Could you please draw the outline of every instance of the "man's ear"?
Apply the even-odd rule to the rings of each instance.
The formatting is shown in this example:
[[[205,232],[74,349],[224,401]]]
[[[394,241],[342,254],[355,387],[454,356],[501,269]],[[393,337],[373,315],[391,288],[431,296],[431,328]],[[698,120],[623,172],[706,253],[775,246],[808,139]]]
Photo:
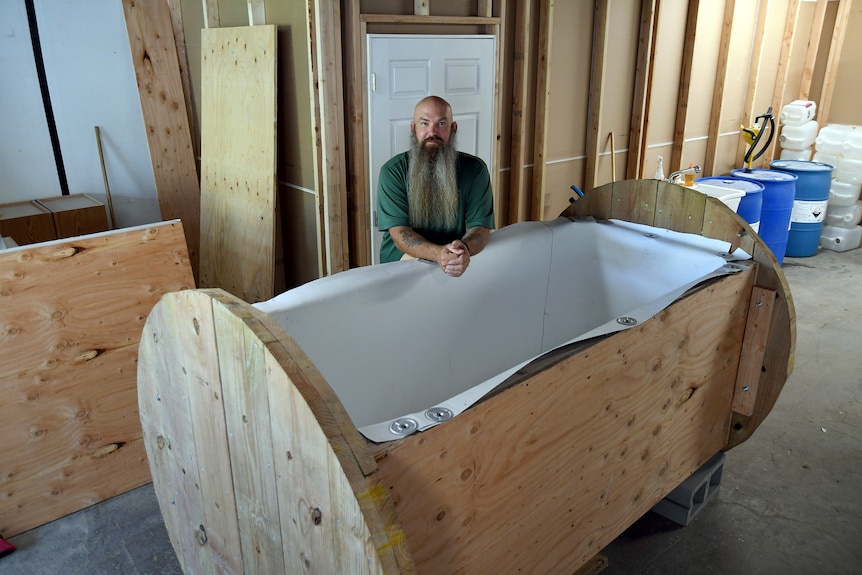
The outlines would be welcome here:
[[[415,130],[415,121],[411,120],[410,124],[410,128],[411,132],[414,132]]]
[[[453,121],[451,125],[451,133],[453,133],[453,134],[457,132],[457,128],[458,128],[457,122]]]

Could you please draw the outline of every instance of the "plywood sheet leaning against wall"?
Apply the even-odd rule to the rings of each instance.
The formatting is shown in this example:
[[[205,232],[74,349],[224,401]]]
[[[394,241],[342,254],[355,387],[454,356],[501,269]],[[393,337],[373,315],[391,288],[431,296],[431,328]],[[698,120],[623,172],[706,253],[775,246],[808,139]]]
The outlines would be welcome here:
[[[201,286],[219,287],[249,302],[263,301],[274,296],[276,218],[276,25],[202,30],[201,193]]]
[[[166,220],[182,219],[190,261],[196,280],[199,276],[200,218],[200,189],[194,153],[194,146],[182,80],[169,7],[165,1],[149,2],[134,0],[123,0],[123,8],[147,136],[162,218]]]
[[[769,412],[791,368],[795,334],[789,290],[776,261],[744,222],[724,205],[693,190],[654,181],[624,181],[590,191],[564,215],[623,219],[716,238],[754,254],[741,272],[701,284],[650,319],[630,329],[562,348],[526,366],[473,406],[443,424],[387,443],[372,443],[360,435],[337,396],[296,342],[268,315],[221,290],[199,290],[165,295],[148,319],[141,345],[139,373],[141,415],[156,491],[171,539],[186,574],[224,570],[280,574],[312,570],[327,573],[573,573],[716,453],[746,439]],[[748,318],[752,298],[773,297],[769,318]],[[743,355],[743,341],[759,352]]]
[[[7,538],[151,481],[141,435],[136,392],[136,368],[140,335],[147,315],[163,293],[195,287],[181,223],[174,221],[155,225],[78,237],[0,252],[0,350],[0,431],[4,444],[0,458],[0,531]]]

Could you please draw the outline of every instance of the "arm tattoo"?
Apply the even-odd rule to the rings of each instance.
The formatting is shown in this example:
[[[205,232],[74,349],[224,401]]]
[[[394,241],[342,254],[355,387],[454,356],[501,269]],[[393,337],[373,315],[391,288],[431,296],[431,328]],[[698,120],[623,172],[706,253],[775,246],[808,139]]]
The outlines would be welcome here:
[[[407,247],[415,247],[423,244],[424,240],[421,236],[410,230],[401,230],[401,239]]]

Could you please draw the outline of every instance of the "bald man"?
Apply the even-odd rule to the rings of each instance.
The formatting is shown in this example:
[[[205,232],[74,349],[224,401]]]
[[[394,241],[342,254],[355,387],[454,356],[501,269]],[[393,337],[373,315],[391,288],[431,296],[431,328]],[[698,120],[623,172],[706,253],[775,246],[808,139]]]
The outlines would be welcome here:
[[[381,262],[397,261],[406,255],[436,262],[447,276],[459,277],[466,271],[471,258],[482,251],[494,226],[493,199],[488,168],[480,158],[456,150],[457,123],[452,120],[451,106],[441,98],[429,95],[416,105],[411,125],[411,149],[389,160],[381,169],[378,185],[378,227],[384,234],[380,257]]]

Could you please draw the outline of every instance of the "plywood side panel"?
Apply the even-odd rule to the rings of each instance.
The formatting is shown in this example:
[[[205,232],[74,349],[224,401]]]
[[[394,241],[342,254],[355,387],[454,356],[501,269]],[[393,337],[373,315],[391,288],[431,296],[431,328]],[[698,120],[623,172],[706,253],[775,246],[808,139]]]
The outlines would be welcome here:
[[[203,56],[201,212],[203,216],[202,237],[201,284],[210,287],[220,287],[251,303],[270,299],[274,294],[275,242],[276,139],[275,130],[276,106],[276,26],[257,27],[211,29],[202,31]]]
[[[162,219],[182,219],[190,260],[195,277],[199,279],[200,225],[200,187],[189,120],[169,7],[166,2],[139,2],[135,0],[123,0],[123,7],[133,63],[138,86]]]
[[[471,408],[450,422],[404,439],[380,458],[380,472],[394,499],[419,573],[571,573],[599,551],[723,446],[727,436],[732,396],[753,273],[740,273],[700,290],[637,328],[619,333]]]
[[[830,122],[854,125],[862,125],[862,112],[859,105],[859,94],[862,89],[862,3],[856,1],[853,5],[848,17],[847,28],[844,43],[839,60],[837,64],[838,69],[835,80],[835,85],[829,115]]]
[[[137,348],[145,318],[163,293],[195,287],[181,224],[176,221],[143,228],[135,228],[37,245],[0,252],[0,317],[4,318],[0,341],[4,359],[0,364],[0,430],[5,446],[0,457],[0,530],[7,538],[146,483],[150,480],[141,436],[136,391]]]

